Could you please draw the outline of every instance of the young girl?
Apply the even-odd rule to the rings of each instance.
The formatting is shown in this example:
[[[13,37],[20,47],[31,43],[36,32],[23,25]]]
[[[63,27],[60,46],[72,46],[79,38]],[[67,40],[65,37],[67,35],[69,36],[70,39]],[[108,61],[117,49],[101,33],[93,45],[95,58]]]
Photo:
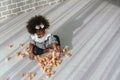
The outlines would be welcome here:
[[[55,51],[57,56],[60,57],[61,54],[60,49],[60,41],[58,36],[57,35],[53,35],[47,32],[46,33],[46,29],[50,28],[49,27],[49,23],[48,20],[44,17],[40,15],[36,16],[35,16],[31,18],[28,22],[26,28],[27,26],[27,29],[30,34],[30,45],[29,43],[30,53],[29,58],[32,59],[33,59],[35,55],[40,55],[44,53]]]

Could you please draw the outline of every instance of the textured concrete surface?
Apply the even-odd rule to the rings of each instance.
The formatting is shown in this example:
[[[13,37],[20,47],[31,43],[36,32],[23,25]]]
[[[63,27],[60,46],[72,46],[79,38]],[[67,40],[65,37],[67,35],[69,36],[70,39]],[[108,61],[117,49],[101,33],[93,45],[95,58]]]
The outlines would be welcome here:
[[[46,80],[45,75],[42,71],[40,71],[39,67],[34,60],[30,60],[27,56],[23,59],[21,59],[14,56],[17,51],[21,51],[22,50],[18,48],[20,43],[25,43],[24,47],[28,46],[28,35],[27,31],[25,27],[28,20],[31,17],[38,14],[46,16],[49,20],[51,24],[51,26],[48,31],[52,33],[57,34],[59,35],[61,40],[62,48],[66,45],[70,46],[70,50],[69,53],[71,53],[72,57],[68,59],[64,57],[62,58],[63,62],[62,63],[59,67],[55,68],[56,73],[51,77],[47,80],[120,80],[120,4],[119,6],[120,2],[119,0],[86,0],[67,0],[62,3],[63,4],[52,5],[54,6],[44,8],[28,13],[22,15],[12,19],[6,20],[6,23],[0,23],[0,80],[4,80],[2,79],[6,77],[10,80],[26,80],[27,75],[26,75],[22,78],[19,77],[19,73],[22,72],[26,74],[26,73],[31,72],[36,72],[36,76],[31,80]],[[11,44],[14,46],[10,49],[8,49],[6,45]],[[7,62],[4,60],[7,56],[12,58]]]

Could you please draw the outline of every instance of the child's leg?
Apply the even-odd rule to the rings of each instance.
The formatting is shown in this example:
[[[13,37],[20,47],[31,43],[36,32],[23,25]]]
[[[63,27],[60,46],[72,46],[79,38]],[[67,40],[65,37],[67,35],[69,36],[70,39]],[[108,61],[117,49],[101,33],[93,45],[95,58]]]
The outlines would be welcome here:
[[[52,52],[52,49],[44,49],[40,48],[35,45],[30,44],[30,51],[31,49],[29,56],[30,59],[33,59],[35,55],[40,55],[48,52]]]
[[[40,55],[44,53],[43,50],[45,50],[38,47],[35,45],[33,48],[33,54],[36,55]]]
[[[48,52],[52,52],[52,49],[46,48],[48,49],[43,49],[36,46],[34,46],[33,51],[34,55],[40,55]]]

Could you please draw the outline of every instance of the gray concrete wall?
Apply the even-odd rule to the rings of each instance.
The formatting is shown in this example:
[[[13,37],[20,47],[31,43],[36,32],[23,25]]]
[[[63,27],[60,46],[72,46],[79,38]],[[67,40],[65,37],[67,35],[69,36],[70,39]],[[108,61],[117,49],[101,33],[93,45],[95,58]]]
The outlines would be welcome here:
[[[0,0],[0,19],[5,19],[3,18],[11,17],[17,15],[19,15],[23,13],[28,12],[32,10],[39,9],[41,7],[42,7],[54,4],[63,1],[61,0]]]

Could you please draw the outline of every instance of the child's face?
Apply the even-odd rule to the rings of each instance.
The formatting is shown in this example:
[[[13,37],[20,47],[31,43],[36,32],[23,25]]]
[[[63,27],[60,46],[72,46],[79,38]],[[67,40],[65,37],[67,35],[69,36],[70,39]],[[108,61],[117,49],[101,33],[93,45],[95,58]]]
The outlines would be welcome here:
[[[36,33],[38,37],[38,38],[42,38],[45,34],[45,30],[37,30]]]

